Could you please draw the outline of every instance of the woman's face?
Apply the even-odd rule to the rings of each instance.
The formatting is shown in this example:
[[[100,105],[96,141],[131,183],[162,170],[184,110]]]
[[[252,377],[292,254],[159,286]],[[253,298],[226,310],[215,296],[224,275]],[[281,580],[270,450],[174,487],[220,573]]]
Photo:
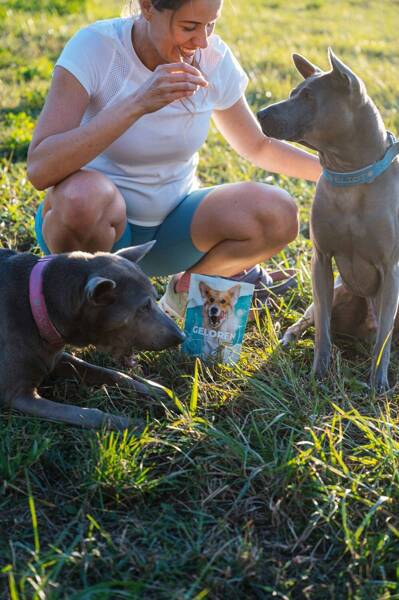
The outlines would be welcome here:
[[[153,50],[159,57],[159,64],[184,61],[191,64],[194,58],[196,50],[206,48],[208,44],[208,38],[212,34],[215,24],[221,13],[223,0],[188,0],[176,11],[167,10],[159,11],[152,9],[148,23],[148,33]]]

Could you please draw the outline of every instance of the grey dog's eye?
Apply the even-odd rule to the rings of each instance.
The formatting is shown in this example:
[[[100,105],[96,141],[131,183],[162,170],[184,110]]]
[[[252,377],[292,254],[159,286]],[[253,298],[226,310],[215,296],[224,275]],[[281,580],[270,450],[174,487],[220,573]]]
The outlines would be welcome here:
[[[312,98],[312,94],[310,90],[306,88],[304,90],[303,88],[301,95],[306,99],[310,99]]]
[[[150,311],[152,306],[152,301],[150,297],[149,299],[144,302],[140,308],[141,311],[146,312]]]

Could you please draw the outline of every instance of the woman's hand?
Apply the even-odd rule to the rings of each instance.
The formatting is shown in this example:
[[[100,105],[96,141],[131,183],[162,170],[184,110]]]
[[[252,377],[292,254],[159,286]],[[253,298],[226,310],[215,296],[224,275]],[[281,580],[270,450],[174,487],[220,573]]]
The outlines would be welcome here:
[[[56,66],[49,94],[34,134],[28,155],[28,175],[30,180],[37,189],[45,189],[58,183],[81,168],[102,152],[140,118],[145,114],[157,111],[175,100],[191,96],[201,87],[206,87],[207,83],[198,69],[185,63],[177,63],[158,66],[146,82],[132,95],[115,102],[101,111],[87,123],[81,124],[82,117],[89,103],[89,95],[85,89],[72,74],[62,67]]]
[[[240,155],[248,160],[253,164],[269,171],[316,182],[322,171],[318,157],[282,141],[267,137],[263,134],[260,126],[250,109],[243,95],[231,108],[213,112],[213,118],[218,129],[229,143]]]
[[[199,70],[191,65],[182,62],[180,63],[175,63],[159,65],[145,83],[134,93],[133,98],[138,110],[144,114],[152,113],[160,109],[176,100],[192,96],[201,87],[206,87],[208,84]]]

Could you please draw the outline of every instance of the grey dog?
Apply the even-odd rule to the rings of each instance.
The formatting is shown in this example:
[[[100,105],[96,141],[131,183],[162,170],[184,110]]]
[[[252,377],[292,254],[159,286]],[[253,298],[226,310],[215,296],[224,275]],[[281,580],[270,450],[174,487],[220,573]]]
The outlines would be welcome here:
[[[328,369],[331,353],[331,326],[345,333],[364,334],[375,329],[376,334],[371,373],[371,385],[379,391],[388,389],[388,371],[391,341],[398,306],[399,288],[399,162],[394,156],[378,175],[370,179],[376,165],[380,165],[391,152],[391,147],[396,151],[398,146],[386,130],[380,114],[367,94],[364,82],[329,49],[330,71],[324,72],[300,55],[293,55],[294,64],[305,80],[291,92],[290,98],[265,108],[258,115],[263,132],[272,137],[298,142],[317,150],[324,170],[317,184],[316,193],[311,212],[311,235],[313,243],[312,278],[314,304],[306,312],[304,318],[287,331],[284,341],[298,337],[314,320],[316,332],[315,342],[314,373],[321,377]],[[334,257],[340,276],[333,284],[332,258]]]
[[[92,345],[118,356],[125,355],[135,349],[159,350],[182,343],[184,336],[174,322],[161,311],[156,302],[156,292],[150,281],[136,263],[149,251],[154,243],[124,249],[113,255],[106,253],[89,254],[80,252],[55,255],[43,265],[36,255],[3,249],[0,254],[0,399],[5,405],[30,415],[89,428],[107,427],[120,430],[131,424],[128,418],[105,413],[97,409],[58,403],[41,397],[37,391],[44,378],[51,373],[67,376],[79,375],[87,384],[117,384],[147,395],[151,393],[147,386],[118,371],[95,366],[64,352],[65,344],[81,347]],[[49,321],[36,313],[42,302]],[[33,271],[43,267],[41,275],[33,282]],[[41,288],[32,300],[33,289],[36,284]]]

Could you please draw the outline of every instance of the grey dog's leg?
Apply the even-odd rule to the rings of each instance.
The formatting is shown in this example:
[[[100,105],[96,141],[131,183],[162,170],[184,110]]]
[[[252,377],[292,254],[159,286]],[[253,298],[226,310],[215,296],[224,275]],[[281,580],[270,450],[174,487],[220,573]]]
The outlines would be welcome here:
[[[332,306],[333,294],[333,277],[331,261],[331,257],[321,253],[317,248],[314,248],[312,260],[312,281],[314,304],[315,336],[315,353],[313,366],[313,370],[317,377],[322,377],[325,373],[329,364],[331,352],[331,341],[330,330]]]
[[[26,414],[52,421],[61,422],[92,429],[97,429],[106,428],[121,431],[132,426],[143,430],[142,422],[136,422],[132,423],[128,418],[121,416],[113,415],[94,408],[83,408],[78,406],[63,404],[48,400],[33,392],[34,393],[17,396],[11,403],[11,407],[17,409]]]
[[[377,298],[377,314],[378,324],[376,340],[373,352],[373,358],[371,378],[371,386],[380,392],[389,389],[388,376],[388,370],[392,336],[395,318],[397,312],[399,295],[399,268],[396,264],[395,267],[387,272]]]
[[[65,377],[74,377],[78,376],[86,385],[116,385],[135,390],[136,392],[147,396],[159,394],[157,388],[151,389],[150,387],[136,381],[127,375],[115,370],[97,366],[87,362],[65,352],[53,371],[54,375]]]

